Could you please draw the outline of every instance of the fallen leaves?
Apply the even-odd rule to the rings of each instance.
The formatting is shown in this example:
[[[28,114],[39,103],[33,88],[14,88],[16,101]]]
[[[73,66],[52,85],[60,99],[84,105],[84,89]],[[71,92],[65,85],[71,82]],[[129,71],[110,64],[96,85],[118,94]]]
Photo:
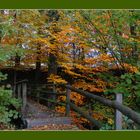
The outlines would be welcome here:
[[[30,129],[27,130],[79,130],[77,126],[73,125],[63,124],[48,124],[50,125],[38,126],[34,127]]]

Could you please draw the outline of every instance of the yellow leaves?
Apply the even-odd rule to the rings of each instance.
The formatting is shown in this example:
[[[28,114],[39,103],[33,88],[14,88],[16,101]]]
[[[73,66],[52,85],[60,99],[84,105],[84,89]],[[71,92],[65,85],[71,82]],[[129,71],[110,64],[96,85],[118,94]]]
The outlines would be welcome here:
[[[96,83],[88,83],[83,80],[76,81],[73,85],[74,87],[89,91],[90,92],[104,92],[105,89],[107,85],[107,83],[99,79],[98,79],[94,82]]]
[[[130,72],[134,73],[138,72],[138,68],[129,64],[125,63],[123,63],[123,65],[126,69],[129,73]]]
[[[57,106],[55,109],[56,111],[61,113],[65,113],[65,109],[66,110],[64,106]]]
[[[93,116],[94,119],[99,120],[103,120],[104,118],[104,116],[100,113],[98,113],[94,112],[92,116]]]
[[[89,70],[89,68],[80,64],[75,64],[74,66],[80,70],[85,71]]]
[[[6,36],[1,40],[1,44],[7,44],[14,45],[12,44],[16,45],[15,44],[23,42],[23,39],[22,38],[18,38],[18,39],[14,37],[10,37]]]
[[[59,52],[61,53],[57,53],[58,59],[59,57],[59,62],[67,62],[68,64],[69,60],[69,56],[66,54]]]
[[[111,118],[108,118],[108,122],[111,126],[114,122]]]
[[[91,65],[96,64],[96,59],[94,58],[88,58],[84,59],[84,62],[87,64]]]
[[[81,77],[81,75],[74,72],[73,71],[74,68],[73,68],[72,64],[60,63],[61,65],[64,69],[63,71],[73,77],[78,78],[76,77]]]
[[[72,70],[73,68],[71,64],[67,63],[58,62],[60,63],[58,64],[60,64],[62,68],[69,70]]]
[[[35,39],[30,39],[31,43],[38,44],[46,44],[46,46],[49,42],[48,39],[44,38],[33,38]]]
[[[127,72],[133,73],[137,73],[139,71],[138,68],[139,67],[133,66],[130,64],[126,63],[122,63],[122,64]],[[118,68],[117,66],[113,66],[114,71],[115,69],[119,69]],[[119,66],[121,70],[121,68],[123,67]]]
[[[84,99],[85,97],[81,95],[76,93],[77,92],[71,92],[70,97],[71,100],[74,101],[75,104],[78,105],[83,105],[84,103]]]
[[[96,65],[96,69],[98,67],[98,63],[100,63],[100,66],[104,66],[104,63],[108,63],[113,61],[114,60],[110,55],[103,53],[100,54],[96,57],[83,59],[85,60],[83,61],[87,64],[93,66],[91,65]]]
[[[81,75],[67,69],[68,70],[64,70],[64,72],[76,78],[77,77],[81,77]]]
[[[111,62],[112,61],[112,57],[110,55],[103,53],[97,58],[104,62]]]
[[[66,96],[59,96],[58,99],[60,101],[65,102],[66,100]]]
[[[29,23],[35,26],[45,25],[44,24],[45,22],[45,18],[42,16],[40,14],[38,10],[21,10],[19,11],[18,12],[17,17],[16,17],[19,22],[24,23]]]
[[[57,75],[52,74],[47,78],[49,83],[50,82],[51,82],[55,84],[66,84],[68,82],[66,81],[59,76]]]
[[[89,122],[86,118],[80,117],[80,121],[83,123],[85,123]]]

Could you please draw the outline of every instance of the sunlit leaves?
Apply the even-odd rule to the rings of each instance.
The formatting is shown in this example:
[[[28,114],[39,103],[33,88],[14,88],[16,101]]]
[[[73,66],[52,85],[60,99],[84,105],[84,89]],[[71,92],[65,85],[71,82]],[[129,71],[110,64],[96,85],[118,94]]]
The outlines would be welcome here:
[[[59,76],[57,75],[51,74],[50,77],[47,78],[49,83],[50,82],[51,82],[55,84],[66,84],[67,82]]]

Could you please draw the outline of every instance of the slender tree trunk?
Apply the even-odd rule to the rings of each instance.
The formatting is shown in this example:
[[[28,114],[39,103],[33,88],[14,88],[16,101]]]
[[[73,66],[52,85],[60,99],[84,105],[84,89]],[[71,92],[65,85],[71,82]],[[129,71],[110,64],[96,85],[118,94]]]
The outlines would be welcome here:
[[[133,63],[137,64],[138,56],[138,50],[137,45],[135,42],[134,45],[132,48],[132,55]],[[132,37],[135,38],[136,38],[137,34],[136,33],[136,29],[137,25],[135,24],[134,24],[130,26],[130,32]]]
[[[36,64],[35,78],[35,84],[38,84],[40,80],[41,74],[41,66],[40,53],[40,48],[41,50],[40,45],[38,45],[37,50]]]
[[[57,75],[57,70],[58,66],[57,61],[57,50],[51,50],[53,51],[49,54],[48,63],[48,77],[52,74]],[[55,24],[59,19],[59,14],[57,10],[49,10],[47,14],[49,18],[49,22],[52,23],[52,26],[54,22]],[[56,33],[60,31],[57,30],[57,26],[55,25],[52,30],[52,33]],[[50,39],[50,43],[53,45],[55,45],[56,41],[53,37]],[[57,95],[53,94],[48,97],[49,98],[53,100],[56,100],[56,96]],[[49,102],[49,107],[53,107],[54,109],[54,106],[51,102],[51,105]],[[54,92],[54,90],[52,87],[52,91]]]
[[[21,57],[16,53],[15,60],[15,67],[19,67],[20,65],[20,61]]]

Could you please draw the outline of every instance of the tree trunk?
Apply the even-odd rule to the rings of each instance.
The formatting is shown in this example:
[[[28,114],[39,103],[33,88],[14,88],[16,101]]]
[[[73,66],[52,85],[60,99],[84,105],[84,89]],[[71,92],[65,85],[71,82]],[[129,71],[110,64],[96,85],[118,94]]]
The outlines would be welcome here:
[[[38,45],[37,50],[36,62],[36,66],[35,77],[35,84],[38,84],[40,80],[40,79],[41,71],[40,73],[41,67],[40,54],[40,48],[41,50],[40,45]]]
[[[16,53],[15,60],[15,67],[19,67],[20,65],[20,61],[21,57]]]
[[[138,51],[137,44],[135,43],[132,49],[132,55],[133,61],[136,65],[137,64],[138,56]],[[130,27],[130,32],[132,37],[135,38],[136,38],[137,34],[136,33],[136,26],[137,28],[136,24],[132,25]]]
[[[52,48],[52,52],[49,54],[48,63],[48,77],[52,74],[57,75],[57,66],[58,68],[57,59],[57,50],[53,49]],[[54,22],[55,24],[59,19],[59,14],[57,10],[49,10],[47,13],[48,18],[49,16],[49,22],[52,23],[52,26]],[[56,41],[55,38],[52,37],[50,40],[50,43],[55,45]],[[51,99],[53,100],[57,100],[55,99],[56,97],[56,95],[54,94],[51,95],[47,97]],[[59,32],[57,29],[56,25],[55,25],[52,30],[53,33],[55,33]],[[54,106],[54,105],[49,103],[49,106]],[[54,91],[53,88],[52,91]]]

